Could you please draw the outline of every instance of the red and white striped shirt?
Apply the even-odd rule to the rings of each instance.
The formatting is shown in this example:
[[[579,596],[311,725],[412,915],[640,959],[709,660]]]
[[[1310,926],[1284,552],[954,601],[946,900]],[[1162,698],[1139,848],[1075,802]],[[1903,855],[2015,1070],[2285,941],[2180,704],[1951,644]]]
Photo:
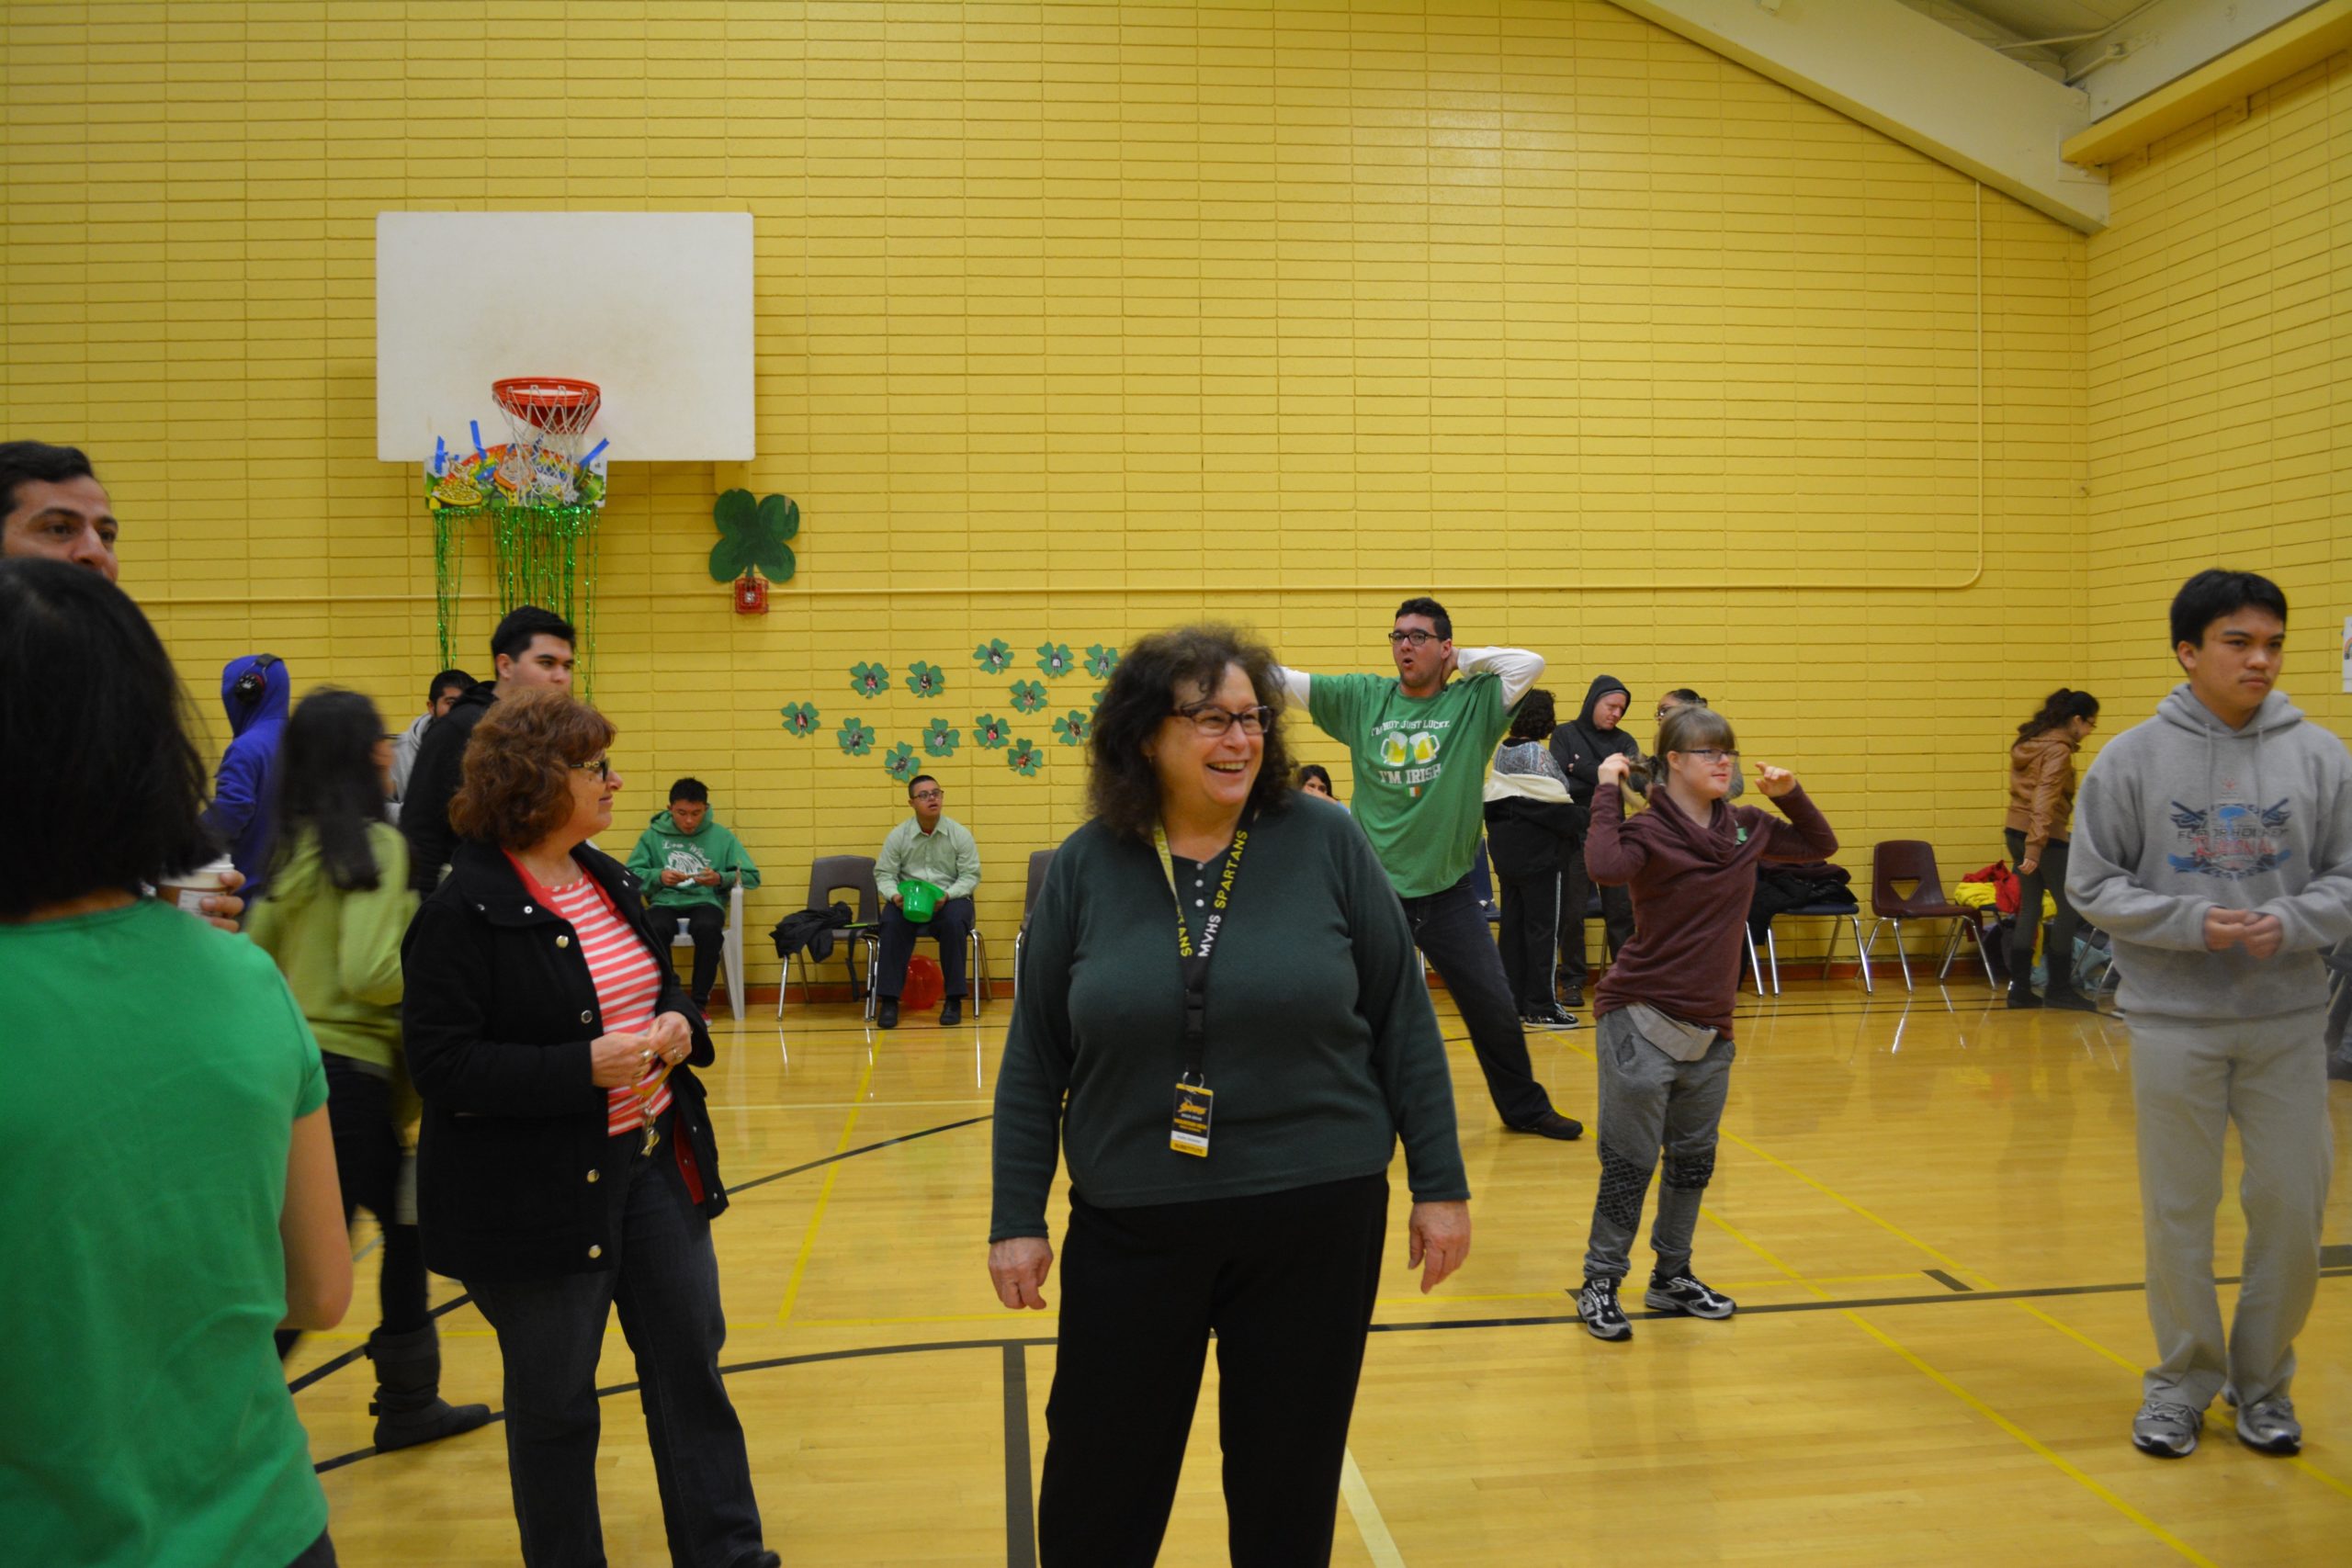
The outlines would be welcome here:
[[[593,878],[583,874],[564,887],[545,891],[549,908],[573,926],[594,987],[605,1032],[641,1032],[650,1028],[663,983],[662,968],[635,931],[617,916]],[[671,1094],[665,1080],[648,1100],[628,1086],[608,1089],[608,1134],[616,1135],[639,1130],[670,1106]],[[649,1067],[646,1077],[658,1071],[658,1064]]]

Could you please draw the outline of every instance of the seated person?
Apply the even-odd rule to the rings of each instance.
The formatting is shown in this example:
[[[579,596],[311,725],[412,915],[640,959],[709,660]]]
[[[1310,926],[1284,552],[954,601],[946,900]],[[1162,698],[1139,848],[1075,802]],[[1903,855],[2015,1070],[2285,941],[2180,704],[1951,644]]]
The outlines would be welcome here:
[[[729,889],[739,885],[749,890],[760,886],[760,872],[736,837],[709,813],[707,786],[690,777],[677,780],[670,791],[668,808],[653,815],[626,865],[647,890],[647,902],[655,911],[684,919],[695,948],[690,996],[697,1010],[707,1015],[711,992],[721,963]],[[657,918],[655,928],[666,936],[672,928]]]
[[[944,1027],[960,1023],[962,1000],[967,994],[966,943],[976,919],[972,894],[981,877],[976,843],[968,830],[943,814],[944,792],[936,778],[924,773],[909,782],[908,794],[916,815],[891,830],[876,862],[876,886],[883,900],[876,994],[877,1027],[896,1028],[907,970],[918,937],[927,931],[938,941],[945,998],[938,1020]],[[927,922],[909,916],[900,885],[906,881],[929,882],[940,891],[937,905]]]

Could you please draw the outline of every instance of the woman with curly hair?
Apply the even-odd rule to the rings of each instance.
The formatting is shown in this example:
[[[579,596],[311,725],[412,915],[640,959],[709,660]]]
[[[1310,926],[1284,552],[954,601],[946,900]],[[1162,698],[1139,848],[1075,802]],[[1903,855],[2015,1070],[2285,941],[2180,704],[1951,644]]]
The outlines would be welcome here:
[[[2076,786],[2075,753],[2097,723],[2100,704],[2091,694],[2062,687],[2050,694],[2034,716],[2018,727],[2018,739],[2008,752],[2008,803],[2004,834],[2020,880],[2020,905],[2011,948],[2007,1006],[2013,1009],[2054,1008],[2096,1012],[2098,1003],[2081,994],[2073,984],[2074,941],[2080,919],[2066,891],[2072,810]],[[2039,998],[2030,987],[2033,955],[2045,893],[2056,903],[2048,940],[2048,980]]]
[[[1072,1174],[1067,1261],[1037,1529],[1044,1568],[1140,1568],[1155,1561],[1170,1516],[1210,1336],[1218,1346],[1230,1561],[1242,1568],[1300,1568],[1329,1562],[1347,1432],[1386,1236],[1387,1170],[1401,1136],[1413,1196],[1408,1252],[1429,1291],[1467,1255],[1470,1220],[1447,1062],[1402,908],[1365,835],[1346,814],[1295,803],[1279,713],[1283,690],[1271,651],[1227,627],[1196,626],[1142,638],[1115,667],[1091,746],[1091,819],[1059,847],[1031,917],[1022,986],[997,1088],[989,1273],[1005,1307],[1040,1309],[1052,1258],[1046,1206],[1061,1150]]]
[[[468,740],[449,822],[460,839],[447,878],[421,908],[404,945],[403,1019],[410,1069],[424,1103],[417,1185],[427,1264],[462,1280],[496,1334],[504,1366],[505,1434],[523,1562],[534,1568],[604,1562],[594,1473],[600,1419],[595,1377],[607,1315],[616,1307],[633,1355],[673,1561],[752,1568],[778,1562],[764,1549],[741,1428],[717,1368],[726,1332],[709,1223],[727,1204],[702,1087],[691,1068],[715,1059],[707,1027],[669,968],[666,942],[650,925],[639,879],[585,841],[608,828],[622,779],[610,766],[611,722],[560,687],[510,693],[484,713]]]

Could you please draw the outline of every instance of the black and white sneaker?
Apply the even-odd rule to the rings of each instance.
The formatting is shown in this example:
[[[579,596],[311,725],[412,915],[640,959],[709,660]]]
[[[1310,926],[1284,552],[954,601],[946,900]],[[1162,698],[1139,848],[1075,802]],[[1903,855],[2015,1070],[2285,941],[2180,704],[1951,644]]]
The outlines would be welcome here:
[[[1630,1339],[1633,1331],[1630,1322],[1620,1306],[1617,1294],[1619,1280],[1609,1277],[1592,1277],[1586,1280],[1575,1296],[1576,1311],[1589,1333],[1596,1338],[1610,1341]]]
[[[1729,1318],[1737,1310],[1736,1301],[1713,1290],[1686,1273],[1669,1277],[1654,1274],[1645,1298],[1645,1306],[1653,1311],[1711,1319]]]

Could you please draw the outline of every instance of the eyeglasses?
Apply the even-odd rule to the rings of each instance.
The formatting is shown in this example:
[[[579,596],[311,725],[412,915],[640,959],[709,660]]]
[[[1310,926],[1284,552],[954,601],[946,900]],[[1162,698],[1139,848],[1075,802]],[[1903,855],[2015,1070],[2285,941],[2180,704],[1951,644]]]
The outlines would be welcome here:
[[[1174,716],[1189,719],[1202,736],[1213,738],[1222,737],[1237,724],[1246,736],[1262,736],[1272,722],[1273,709],[1260,705],[1236,711],[1207,704],[1196,704],[1172,710]]]
[[[1409,645],[1417,649],[1424,646],[1432,640],[1439,640],[1437,634],[1418,628],[1400,630],[1392,630],[1388,635],[1388,639],[1393,646]]]
[[[588,762],[568,764],[572,771],[591,772],[595,773],[601,782],[610,782],[612,771],[608,757],[600,757]]]
[[[915,792],[911,798],[918,801],[938,801],[944,799],[944,792],[934,789]]]
[[[1711,748],[1692,750],[1679,754],[1693,757],[1710,764],[1727,760],[1736,765],[1740,759],[1739,751]]]

